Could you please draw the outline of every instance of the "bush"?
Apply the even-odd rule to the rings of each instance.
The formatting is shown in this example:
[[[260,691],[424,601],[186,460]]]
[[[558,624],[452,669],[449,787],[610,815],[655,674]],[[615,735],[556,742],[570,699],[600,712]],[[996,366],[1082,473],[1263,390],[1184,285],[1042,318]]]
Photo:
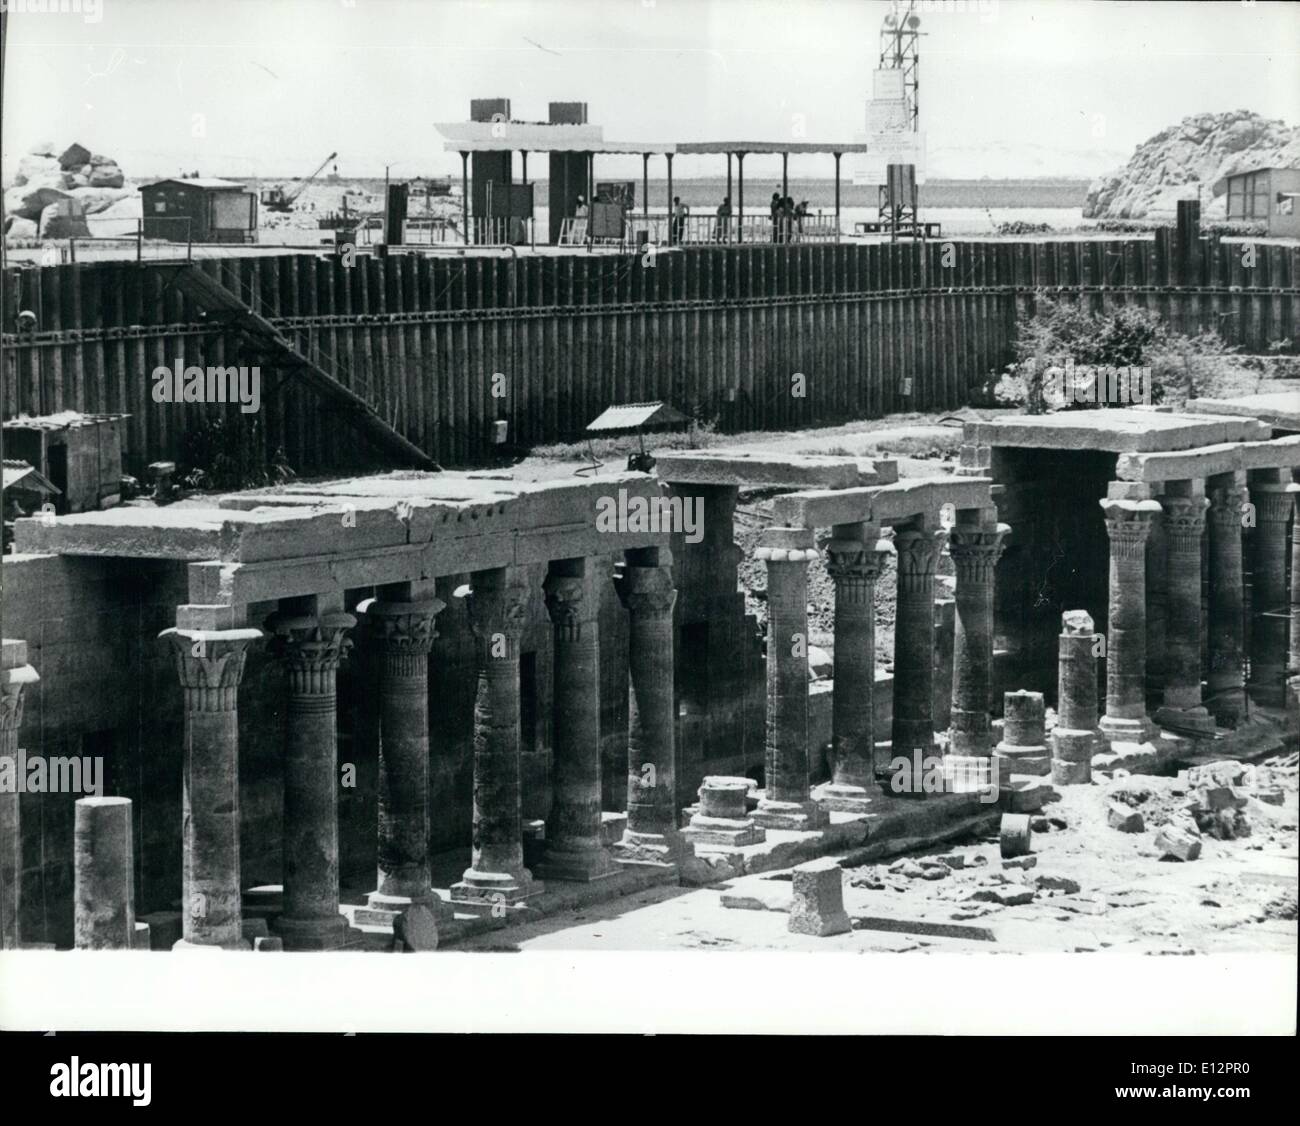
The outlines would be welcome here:
[[[1150,369],[1150,397],[1152,404],[1197,396],[1197,384],[1215,373],[1235,350],[1212,331],[1189,336],[1171,332],[1156,313],[1131,304],[1104,315],[1096,315],[1077,304],[1039,296],[1034,314],[1018,319],[1014,361],[994,382],[991,396],[1002,403],[1021,403],[1030,414],[1095,405],[1053,401],[1047,379],[1048,370],[1067,366],[1134,367]]]
[[[261,419],[240,414],[233,426],[224,415],[212,414],[203,417],[201,422],[188,431],[185,438],[185,452],[181,467],[181,480],[186,488],[204,490],[234,490],[280,484],[296,476],[281,446],[276,449],[270,458],[266,458]]]

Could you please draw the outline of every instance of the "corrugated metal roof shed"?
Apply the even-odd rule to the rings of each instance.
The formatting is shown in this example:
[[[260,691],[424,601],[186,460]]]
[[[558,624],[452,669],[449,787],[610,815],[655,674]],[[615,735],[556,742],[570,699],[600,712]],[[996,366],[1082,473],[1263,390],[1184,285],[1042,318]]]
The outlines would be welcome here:
[[[649,425],[668,425],[684,423],[689,418],[670,406],[660,401],[644,403],[622,404],[609,407],[586,427],[586,433],[634,430]]]
[[[8,489],[20,485],[24,490],[41,492],[57,496],[61,491],[27,462],[13,459],[3,459],[3,488]]]

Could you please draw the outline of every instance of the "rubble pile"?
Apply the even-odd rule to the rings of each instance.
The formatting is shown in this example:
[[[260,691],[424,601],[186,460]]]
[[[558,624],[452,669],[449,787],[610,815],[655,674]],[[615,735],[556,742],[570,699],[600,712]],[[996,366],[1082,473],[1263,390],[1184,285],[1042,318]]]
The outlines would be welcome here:
[[[36,145],[20,160],[13,183],[4,193],[4,229],[6,236],[13,240],[28,238],[63,238],[88,235],[85,217],[105,211],[133,193],[125,187],[123,171],[114,159],[94,153],[75,142],[61,151],[50,142]]]

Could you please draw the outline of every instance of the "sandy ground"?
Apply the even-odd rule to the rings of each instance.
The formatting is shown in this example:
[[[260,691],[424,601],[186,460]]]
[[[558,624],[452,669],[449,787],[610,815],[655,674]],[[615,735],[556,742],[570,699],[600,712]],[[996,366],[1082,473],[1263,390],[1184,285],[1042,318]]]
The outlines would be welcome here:
[[[1161,859],[1154,842],[1158,823],[1186,800],[1176,779],[1144,777],[1060,789],[1060,797],[1037,818],[1032,867],[1003,867],[995,838],[919,851],[899,860],[844,871],[844,905],[856,924],[852,933],[823,938],[790,934],[784,909],[733,909],[723,905],[724,893],[754,890],[779,908],[791,889],[788,874],[774,873],[701,889],[662,887],[474,939],[456,948],[472,950],[704,950],[1056,952],[1120,950],[1128,953],[1185,954],[1263,951],[1294,954],[1297,949],[1297,772],[1293,764],[1273,772],[1285,798],[1279,807],[1251,797],[1245,810],[1251,834],[1230,841],[1203,836],[1201,858],[1187,862]],[[1144,833],[1123,833],[1106,825],[1106,809],[1113,790],[1132,787],[1154,791],[1144,802],[1148,824]],[[993,888],[1010,900],[1029,899],[1018,906],[986,901]],[[945,875],[931,879],[920,873],[940,870]]]

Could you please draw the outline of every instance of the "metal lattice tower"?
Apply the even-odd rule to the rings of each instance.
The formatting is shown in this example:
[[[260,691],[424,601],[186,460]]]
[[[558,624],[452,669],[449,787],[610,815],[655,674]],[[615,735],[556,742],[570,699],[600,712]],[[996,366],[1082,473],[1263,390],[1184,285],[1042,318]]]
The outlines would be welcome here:
[[[915,133],[919,126],[919,18],[914,12],[915,0],[893,0],[890,11],[883,20],[880,32],[880,52],[878,65],[880,69],[897,69],[903,71],[904,95],[910,127]]]

